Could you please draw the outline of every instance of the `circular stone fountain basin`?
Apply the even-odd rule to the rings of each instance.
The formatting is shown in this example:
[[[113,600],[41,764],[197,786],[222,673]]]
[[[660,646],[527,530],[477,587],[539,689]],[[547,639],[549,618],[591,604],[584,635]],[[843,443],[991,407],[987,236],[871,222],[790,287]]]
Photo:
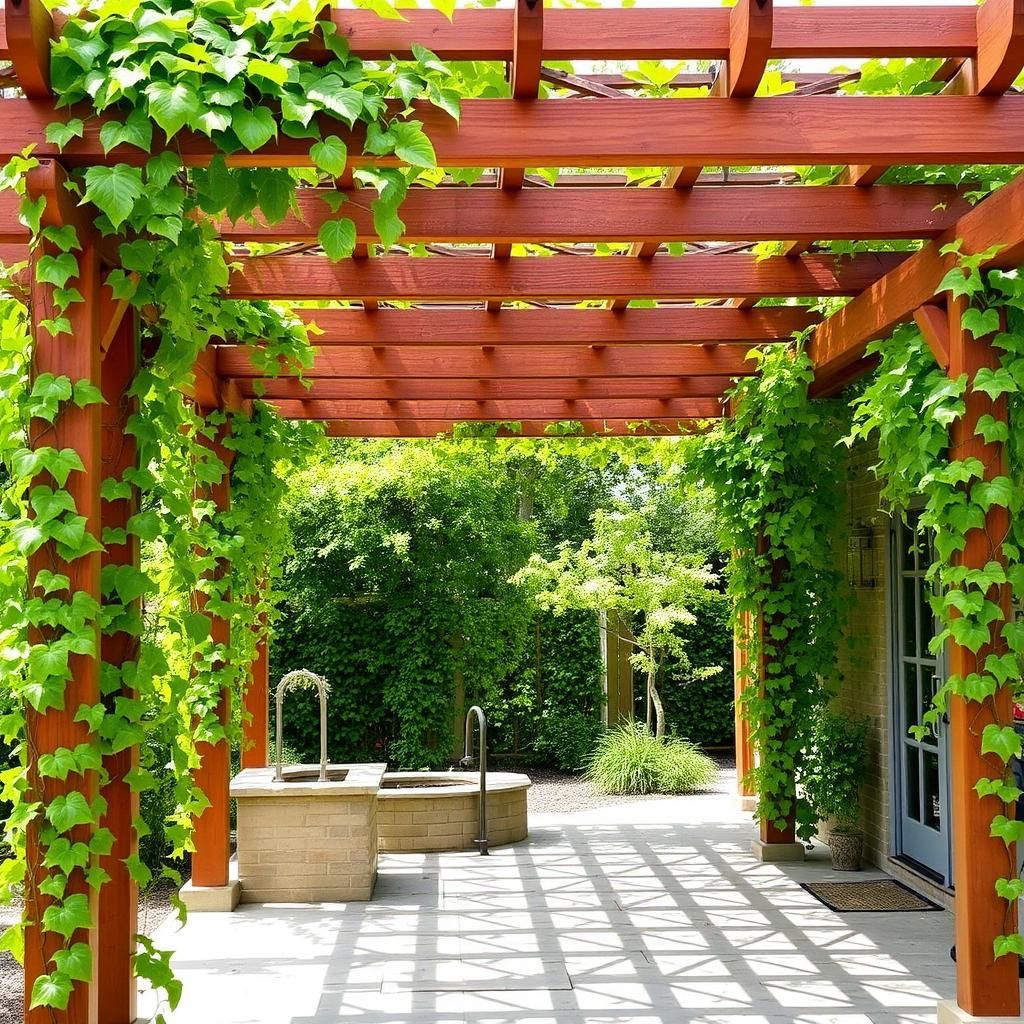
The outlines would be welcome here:
[[[377,824],[380,850],[391,852],[436,852],[477,849],[474,841],[478,836],[479,804],[479,774],[475,772],[391,772],[384,775],[378,795]],[[527,810],[527,791],[531,783],[527,775],[489,771],[487,778],[488,837],[490,847],[521,841],[528,835]]]

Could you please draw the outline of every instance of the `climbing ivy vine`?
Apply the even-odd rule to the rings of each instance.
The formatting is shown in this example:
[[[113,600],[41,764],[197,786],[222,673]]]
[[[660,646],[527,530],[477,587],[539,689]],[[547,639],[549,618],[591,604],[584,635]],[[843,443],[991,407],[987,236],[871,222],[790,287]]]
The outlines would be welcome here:
[[[135,466],[103,482],[104,501],[138,500],[125,528],[92,535],[68,485],[84,468],[75,450],[46,447],[28,425],[57,423],[68,409],[102,401],[96,382],[32,373],[28,273],[50,290],[42,331],[70,346],[84,238],[72,226],[44,226],[45,201],[28,194],[27,181],[38,162],[29,151],[3,169],[0,186],[18,191],[35,255],[30,269],[0,278],[0,452],[5,470],[0,548],[0,659],[16,697],[15,710],[0,719],[0,734],[19,751],[21,763],[0,778],[0,797],[15,804],[5,834],[18,856],[0,866],[0,896],[28,886],[31,906],[46,898],[40,927],[60,945],[30,994],[30,1004],[60,1010],[92,972],[90,947],[76,937],[92,924],[85,886],[100,887],[107,879],[95,859],[111,851],[114,837],[99,825],[106,806],[74,789],[45,802],[41,788],[48,779],[105,782],[103,757],[158,737],[170,752],[177,804],[166,831],[179,857],[192,849],[192,822],[208,803],[192,781],[203,744],[226,738],[216,708],[224,691],[241,692],[259,639],[273,615],[273,579],[286,542],[280,511],[283,482],[304,462],[320,435],[319,429],[285,422],[263,403],[232,412],[200,410],[189,397],[197,357],[214,341],[243,344],[263,374],[301,373],[312,357],[304,326],[269,304],[224,299],[235,253],[217,239],[219,220],[278,222],[296,207],[296,188],[337,181],[352,162],[345,140],[319,128],[320,118],[360,129],[365,142],[352,180],[377,191],[371,215],[382,245],[392,245],[405,229],[397,210],[412,180],[437,181],[434,151],[409,103],[421,98],[458,117],[459,95],[495,89],[489,69],[449,68],[420,46],[409,61],[362,62],[311,0],[90,0],[70,16],[52,50],[52,82],[60,107],[74,107],[75,115],[49,126],[47,140],[62,149],[88,130],[82,107],[106,116],[99,135],[103,148],[126,153],[123,162],[73,173],[67,186],[121,266],[106,277],[115,300],[130,304],[141,321],[141,358],[128,395],[135,407],[124,427],[139,449]],[[37,567],[44,551],[69,564],[132,538],[145,545],[143,567],[107,566],[102,575],[102,603],[72,588],[67,574]],[[71,656],[96,654],[100,633],[129,635],[132,655],[123,665],[103,665],[100,702],[65,709]],[[75,747],[30,759],[26,714],[71,709],[89,738]],[[318,242],[332,260],[352,255],[357,232],[342,208],[344,194],[329,188],[320,191],[328,210]],[[142,937],[134,968],[175,1005],[181,993],[165,953]],[[300,140],[294,169],[230,167],[231,153],[252,152],[285,137]],[[206,168],[187,168],[178,145],[184,129],[208,137],[222,153]],[[157,784],[145,760],[126,779],[135,792]],[[231,507],[219,511],[211,490],[231,479]],[[7,931],[1,947],[23,954],[23,927]],[[136,882],[146,884],[149,870],[133,855],[126,864]],[[212,616],[232,621],[230,640],[214,634]],[[309,59],[310,39],[322,44],[317,60]]]
[[[940,628],[930,647],[938,655],[950,639],[976,656],[975,671],[947,676],[916,732],[921,736],[934,729],[953,696],[961,697],[978,712],[969,716],[991,770],[974,786],[980,798],[993,797],[1004,806],[991,820],[991,835],[1009,844],[1024,840],[1024,822],[1015,821],[1014,806],[1021,794],[1011,770],[1011,760],[1021,757],[1021,741],[997,692],[1006,686],[1021,696],[1024,623],[1007,610],[1003,597],[1008,591],[1018,608],[1024,597],[1024,279],[1019,272],[981,271],[991,252],[961,257],[940,288],[962,301],[961,323],[970,344],[990,343],[998,355],[998,365],[951,377],[940,366],[916,326],[907,324],[871,348],[881,361],[875,377],[856,401],[851,439],[877,439],[883,499],[902,514],[916,497],[925,500],[919,524],[934,537],[935,559],[927,576],[933,587],[932,607]],[[970,396],[984,393],[990,399],[1007,401],[1008,421],[986,412],[977,419],[974,431],[985,443],[985,460],[950,446],[950,428],[965,417]],[[983,529],[988,516],[1001,508],[1006,534],[994,539],[990,560],[980,569],[961,564],[969,533]],[[1006,876],[996,881],[997,894],[1011,904],[1024,894],[1015,859],[1008,852]],[[1024,954],[1024,941],[1014,928],[994,941],[995,955]]]
[[[730,392],[735,414],[723,420],[695,450],[692,467],[715,490],[724,545],[734,552],[727,576],[746,666],[742,707],[759,760],[748,781],[759,795],[758,816],[781,830],[795,817],[799,836],[810,837],[816,826],[810,809],[796,793],[809,728],[828,698],[836,678],[837,647],[843,620],[842,580],[835,568],[835,533],[839,510],[841,469],[837,443],[844,430],[843,407],[835,401],[811,401],[807,391],[815,376],[810,358],[799,344],[758,351],[759,376],[742,379]],[[763,630],[748,626],[763,619]]]

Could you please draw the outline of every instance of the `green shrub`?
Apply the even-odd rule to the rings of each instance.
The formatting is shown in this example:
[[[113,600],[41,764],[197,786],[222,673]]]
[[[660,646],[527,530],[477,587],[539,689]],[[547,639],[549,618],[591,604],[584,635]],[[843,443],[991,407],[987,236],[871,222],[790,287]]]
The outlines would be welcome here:
[[[858,829],[861,815],[860,791],[867,775],[869,719],[825,709],[814,724],[806,752],[801,777],[804,794],[815,819],[834,819],[833,831],[854,831]]]
[[[584,768],[593,753],[603,731],[603,724],[593,713],[587,714],[579,711],[545,712],[542,718],[539,733],[533,744],[533,750],[539,757],[538,762],[547,765],[553,764],[564,771],[578,771]]]
[[[658,740],[640,724],[626,724],[610,732],[600,740],[587,768],[585,777],[606,794],[686,793],[701,789],[711,781],[716,771],[716,764],[691,743],[673,738]]]

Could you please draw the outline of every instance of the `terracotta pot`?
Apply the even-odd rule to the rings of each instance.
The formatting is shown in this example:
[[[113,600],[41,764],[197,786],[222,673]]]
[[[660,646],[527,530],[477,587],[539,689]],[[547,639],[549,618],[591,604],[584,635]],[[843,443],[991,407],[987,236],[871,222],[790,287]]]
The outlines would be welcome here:
[[[861,870],[864,838],[861,832],[832,832],[829,836],[828,843],[832,856],[832,869],[843,871],[856,871]]]

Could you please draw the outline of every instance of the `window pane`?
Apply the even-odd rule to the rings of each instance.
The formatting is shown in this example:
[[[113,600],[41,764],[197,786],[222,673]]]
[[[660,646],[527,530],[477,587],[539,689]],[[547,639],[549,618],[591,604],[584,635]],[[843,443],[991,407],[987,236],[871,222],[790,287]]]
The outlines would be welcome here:
[[[913,576],[907,576],[902,579],[903,599],[903,620],[901,624],[903,631],[903,652],[905,657],[915,657],[917,653],[917,637],[916,612],[918,601],[918,579]]]
[[[941,827],[941,806],[939,792],[939,761],[938,754],[927,750],[923,755],[924,787],[924,824],[938,831]]]
[[[920,772],[919,759],[920,753],[917,747],[904,743],[904,754],[906,761],[906,787],[905,794],[906,816],[917,821],[921,821],[920,804]]]

